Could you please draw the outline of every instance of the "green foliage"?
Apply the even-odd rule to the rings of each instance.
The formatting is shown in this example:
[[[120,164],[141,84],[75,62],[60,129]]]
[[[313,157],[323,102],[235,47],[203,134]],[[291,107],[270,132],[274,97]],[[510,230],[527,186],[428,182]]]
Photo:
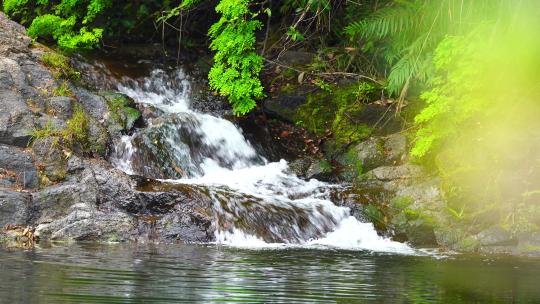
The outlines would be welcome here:
[[[52,92],[54,96],[60,96],[73,97],[74,95],[70,88],[69,89],[69,85],[67,81],[62,81],[58,86],[54,88]]]
[[[411,82],[415,81],[421,84],[429,83],[433,73],[431,62],[434,50],[440,41],[447,35],[460,34],[463,29],[468,27],[479,14],[486,15],[496,10],[498,1],[485,0],[475,1],[449,0],[415,0],[411,1],[391,1],[374,12],[367,17],[353,22],[346,29],[346,33],[359,44],[364,51],[377,53],[391,67],[388,76],[388,91],[395,95],[405,95]]]
[[[209,35],[212,40],[210,47],[215,52],[213,65],[208,75],[210,86],[224,96],[228,97],[236,115],[246,114],[256,106],[256,99],[264,97],[263,87],[258,77],[263,65],[263,59],[255,51],[255,31],[261,27],[261,22],[252,19],[256,16],[249,11],[249,0],[221,0],[215,10],[221,14],[221,18],[209,29]]]
[[[48,67],[53,73],[56,79],[60,79],[61,78],[71,80],[80,80],[80,72],[77,71],[70,65],[69,58],[57,52],[48,52],[41,55],[40,61]]]
[[[12,17],[18,18],[25,24],[31,23],[28,29],[28,33],[32,38],[52,39],[62,48],[67,50],[84,49],[94,48],[99,42],[103,34],[103,28],[89,26],[95,18],[112,5],[112,0],[42,0],[31,2],[24,0],[9,0],[4,2],[3,8],[6,13]]]
[[[72,147],[76,144],[80,145],[83,149],[83,151],[88,151],[90,147],[89,136],[88,134],[89,122],[88,118],[82,107],[76,105],[73,115],[71,119],[66,122],[67,127],[60,132],[65,144],[69,147]]]
[[[458,132],[457,126],[462,124],[486,106],[486,100],[473,94],[475,79],[480,76],[481,71],[477,69],[475,64],[484,60],[481,53],[472,46],[478,38],[478,34],[472,34],[467,37],[448,37],[440,43],[436,51],[434,63],[438,71],[445,71],[439,77],[435,78],[433,89],[422,94],[421,98],[426,101],[427,105],[415,118],[415,123],[423,126],[416,134],[417,139],[411,152],[414,157],[424,157],[439,140],[450,137]]]
[[[43,128],[36,128],[30,133],[33,142],[38,139],[50,138],[54,139],[54,144],[59,145],[64,148],[70,150],[77,150],[85,153],[89,153],[95,151],[99,152],[99,148],[92,141],[89,134],[89,118],[81,106],[77,104],[75,107],[73,115],[66,123],[66,127],[62,129],[55,128],[52,122],[48,122]]]

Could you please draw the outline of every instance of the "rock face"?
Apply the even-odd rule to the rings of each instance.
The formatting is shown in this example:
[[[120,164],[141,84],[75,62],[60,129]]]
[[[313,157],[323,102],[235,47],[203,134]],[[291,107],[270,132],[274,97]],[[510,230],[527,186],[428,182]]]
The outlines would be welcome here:
[[[91,89],[72,83],[71,79],[60,78],[41,62],[42,54],[52,52],[39,45],[31,45],[31,39],[27,36],[23,27],[9,20],[0,11],[0,228],[9,225],[35,227],[35,233],[40,239],[69,240],[125,241],[129,240],[148,241],[175,241],[198,242],[212,241],[214,237],[211,219],[212,205],[204,190],[193,186],[161,187],[159,182],[128,175],[114,168],[108,163],[100,159],[99,155],[106,155],[110,141],[128,132],[136,125],[140,115],[128,98],[120,94],[103,92],[97,93]],[[68,91],[67,96],[58,96],[61,84]]]

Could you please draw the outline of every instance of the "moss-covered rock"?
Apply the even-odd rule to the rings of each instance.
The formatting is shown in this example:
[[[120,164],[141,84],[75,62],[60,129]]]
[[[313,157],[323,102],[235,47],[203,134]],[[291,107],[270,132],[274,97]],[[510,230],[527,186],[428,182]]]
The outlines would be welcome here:
[[[141,117],[141,113],[137,109],[133,100],[129,97],[123,94],[115,92],[100,92],[100,95],[106,99],[107,105],[109,109],[110,116],[114,121],[120,125],[123,131],[127,131],[131,130],[134,126],[137,120]]]

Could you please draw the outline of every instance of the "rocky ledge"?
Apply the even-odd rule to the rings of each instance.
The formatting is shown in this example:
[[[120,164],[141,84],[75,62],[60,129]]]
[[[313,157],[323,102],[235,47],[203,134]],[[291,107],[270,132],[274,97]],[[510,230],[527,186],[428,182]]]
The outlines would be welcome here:
[[[213,229],[210,218],[212,202],[194,187],[181,186],[163,191],[156,190],[148,191],[146,185],[157,182],[143,178],[128,175],[114,168],[104,159],[113,140],[131,129],[140,116],[129,98],[116,93],[94,92],[81,83],[78,72],[71,69],[65,57],[41,45],[33,43],[23,27],[11,21],[0,11],[0,227],[4,227],[0,239],[10,238],[52,240],[139,241],[144,240],[167,241],[204,242],[213,239]]]

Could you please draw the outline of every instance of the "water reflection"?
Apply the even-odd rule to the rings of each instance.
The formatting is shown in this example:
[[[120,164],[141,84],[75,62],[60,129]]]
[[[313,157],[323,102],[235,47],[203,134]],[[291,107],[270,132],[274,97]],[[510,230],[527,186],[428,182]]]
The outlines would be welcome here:
[[[87,245],[41,247],[30,250],[0,249],[0,303],[161,303],[194,302],[321,302],[426,303],[474,303],[478,302],[501,303],[513,302],[520,303],[540,301],[540,291],[537,287],[540,276],[540,259],[495,258],[458,256],[444,259],[429,257],[394,255],[347,251],[290,249],[284,250],[247,250],[210,246],[174,245]]]

